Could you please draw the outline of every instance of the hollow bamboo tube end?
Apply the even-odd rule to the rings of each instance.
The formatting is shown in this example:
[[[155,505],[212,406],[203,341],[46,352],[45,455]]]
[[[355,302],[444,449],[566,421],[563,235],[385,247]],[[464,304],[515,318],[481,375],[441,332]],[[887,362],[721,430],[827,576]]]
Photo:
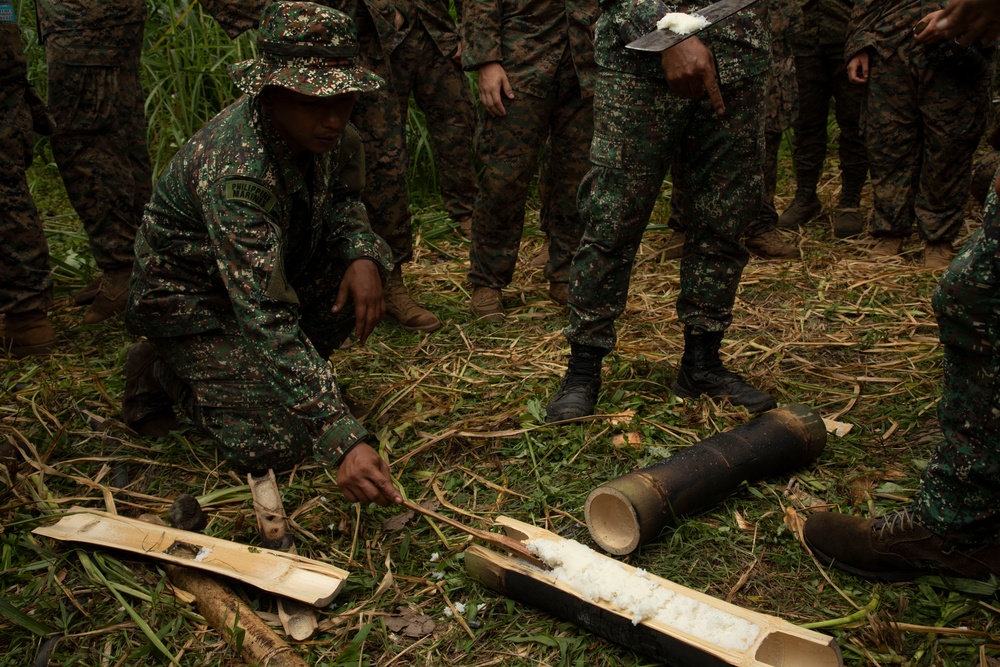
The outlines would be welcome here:
[[[586,500],[585,509],[585,519],[592,537],[601,548],[614,555],[626,555],[636,550],[640,543],[641,529],[636,511],[628,497],[618,490],[609,486],[602,486],[592,491]]]

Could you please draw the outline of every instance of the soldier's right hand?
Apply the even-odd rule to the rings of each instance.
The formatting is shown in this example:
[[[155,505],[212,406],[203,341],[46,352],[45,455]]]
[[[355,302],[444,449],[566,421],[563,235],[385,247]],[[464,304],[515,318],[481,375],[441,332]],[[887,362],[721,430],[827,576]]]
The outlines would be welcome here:
[[[954,38],[962,46],[970,46],[978,41],[985,45],[990,45],[1000,37],[1000,4],[993,0],[951,0],[943,11],[937,25],[946,38]]]
[[[337,472],[337,483],[348,502],[374,502],[383,506],[402,503],[402,497],[390,479],[388,465],[372,447],[363,442],[354,446],[343,458]]]
[[[514,94],[503,66],[498,62],[491,62],[479,67],[478,84],[480,99],[486,110],[493,117],[504,117],[506,113],[502,98],[514,99]]]
[[[700,99],[707,94],[717,114],[724,114],[725,108],[719,84],[714,57],[710,49],[697,37],[691,37],[661,52],[661,65],[671,91],[679,96],[689,99]]]
[[[866,51],[861,51],[850,60],[847,67],[848,78],[851,83],[860,84],[867,84],[869,77],[869,53]]]

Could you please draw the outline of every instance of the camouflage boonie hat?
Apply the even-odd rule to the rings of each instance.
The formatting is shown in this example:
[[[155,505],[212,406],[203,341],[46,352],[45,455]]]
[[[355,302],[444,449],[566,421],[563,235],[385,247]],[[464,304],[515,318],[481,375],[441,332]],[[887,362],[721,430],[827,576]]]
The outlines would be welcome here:
[[[228,72],[235,85],[246,94],[257,94],[267,85],[278,86],[311,96],[327,97],[354,92],[365,92],[377,89],[385,82],[376,74],[355,65],[359,50],[354,23],[347,14],[322,5],[306,2],[275,2],[268,5],[262,13],[257,41],[258,58],[229,66]]]

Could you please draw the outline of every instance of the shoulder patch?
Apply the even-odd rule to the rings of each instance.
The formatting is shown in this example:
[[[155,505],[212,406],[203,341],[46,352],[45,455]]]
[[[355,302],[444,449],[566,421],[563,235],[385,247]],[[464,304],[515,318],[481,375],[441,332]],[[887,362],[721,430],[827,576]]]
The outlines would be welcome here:
[[[225,197],[227,201],[235,201],[247,204],[265,213],[269,213],[277,203],[277,199],[267,187],[256,181],[247,179],[233,178],[225,182]]]

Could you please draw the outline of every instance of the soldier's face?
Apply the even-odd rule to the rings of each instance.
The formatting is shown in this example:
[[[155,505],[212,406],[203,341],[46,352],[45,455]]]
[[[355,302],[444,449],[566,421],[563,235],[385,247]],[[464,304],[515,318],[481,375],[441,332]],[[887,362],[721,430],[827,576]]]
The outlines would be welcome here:
[[[277,87],[268,87],[263,91],[261,100],[278,132],[286,141],[295,155],[308,151],[319,154],[326,153],[334,149],[349,120],[357,94],[351,93],[327,98],[304,95],[288,89]]]

